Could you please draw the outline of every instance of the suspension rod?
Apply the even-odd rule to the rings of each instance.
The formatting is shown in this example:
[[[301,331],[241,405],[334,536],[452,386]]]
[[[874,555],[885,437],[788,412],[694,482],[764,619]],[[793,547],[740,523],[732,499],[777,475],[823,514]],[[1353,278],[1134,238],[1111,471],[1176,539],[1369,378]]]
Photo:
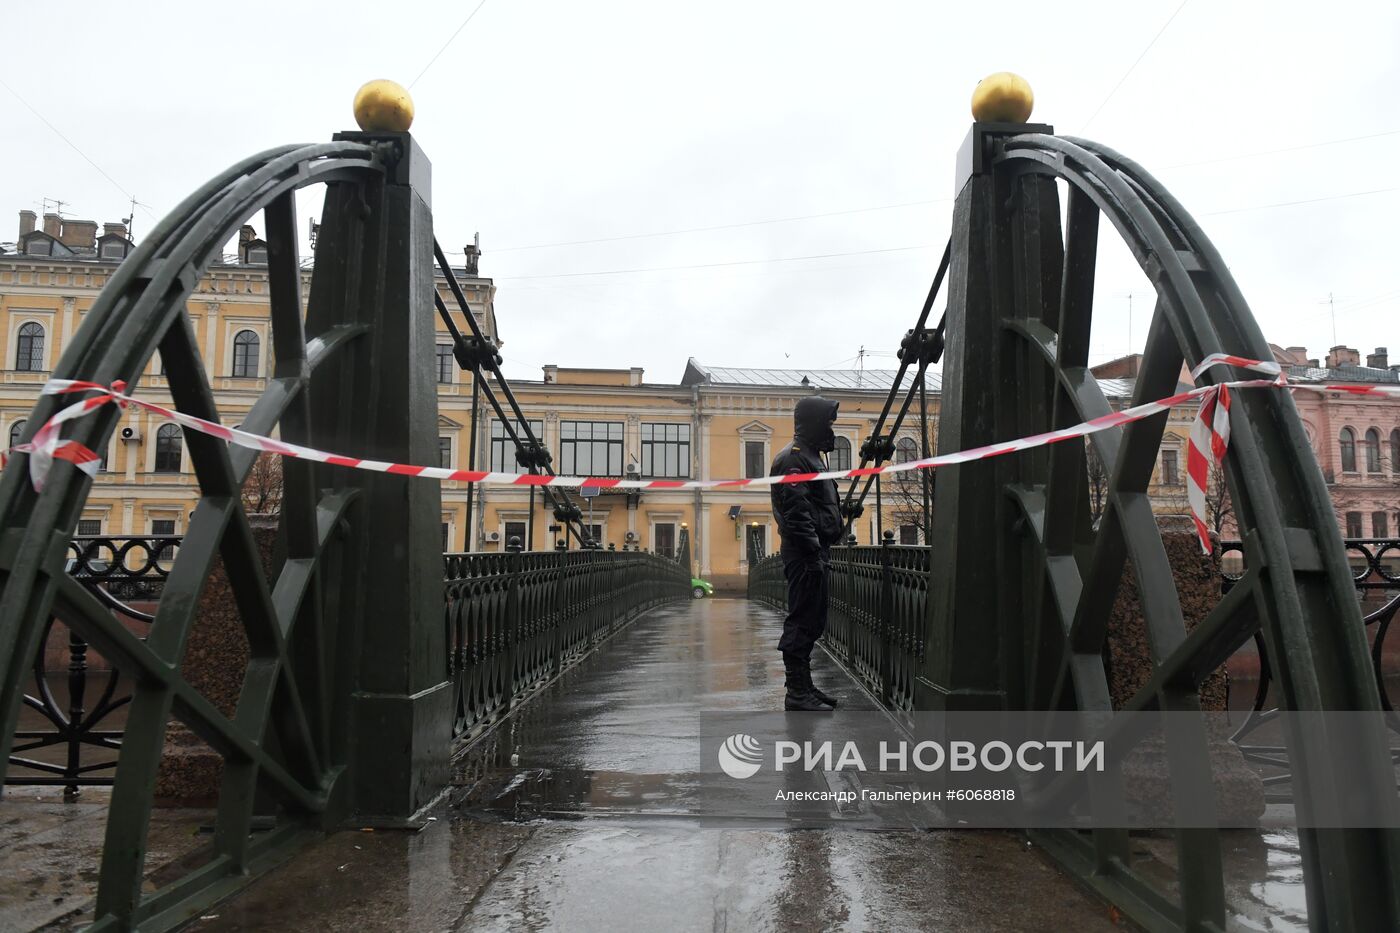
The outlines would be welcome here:
[[[950,266],[951,254],[951,237],[941,258],[933,281],[922,307],[914,329],[914,334],[920,334],[925,330],[928,317]],[[875,432],[877,436],[881,433],[897,393],[910,364],[909,359],[901,359],[899,368],[876,423]],[[858,478],[853,478],[847,491],[843,505],[849,510]],[[859,468],[865,468],[870,459],[862,452]],[[935,333],[941,338],[944,328],[944,322],[940,321]],[[868,481],[858,500],[863,500],[870,487]],[[851,521],[848,516],[845,531],[849,531]]]
[[[510,405],[518,425],[524,432],[530,443],[529,472],[535,475],[540,468],[548,476],[555,475],[547,462],[541,467],[535,462],[535,453],[542,448],[493,356],[488,356],[483,362],[494,377]],[[439,243],[434,239],[434,253],[440,269],[479,346],[490,345],[476,320]],[[483,381],[482,386],[489,401],[519,452],[525,448],[504,412],[489,383]],[[454,345],[464,339],[443,299],[434,291],[435,304],[454,341]],[[571,506],[566,496],[561,507],[554,490],[547,486],[542,486],[543,495],[553,509],[568,517]],[[582,528],[581,518],[578,529],[566,516],[563,520],[567,531],[577,538],[581,547],[585,547],[592,535]]]

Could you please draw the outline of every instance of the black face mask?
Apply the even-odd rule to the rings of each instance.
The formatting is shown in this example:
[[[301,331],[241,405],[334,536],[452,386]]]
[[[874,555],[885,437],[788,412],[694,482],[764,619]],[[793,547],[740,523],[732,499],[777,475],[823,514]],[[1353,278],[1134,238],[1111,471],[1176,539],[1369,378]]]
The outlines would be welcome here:
[[[835,449],[835,435],[832,427],[837,416],[840,403],[818,396],[811,396],[798,401],[794,411],[794,431],[795,437],[817,451],[825,454]]]

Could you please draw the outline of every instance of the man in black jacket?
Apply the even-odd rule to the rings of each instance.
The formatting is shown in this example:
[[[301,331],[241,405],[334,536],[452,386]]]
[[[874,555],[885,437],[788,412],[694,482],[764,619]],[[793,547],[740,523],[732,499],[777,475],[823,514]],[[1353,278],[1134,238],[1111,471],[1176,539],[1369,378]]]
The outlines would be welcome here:
[[[783,654],[786,678],[785,710],[828,711],[838,702],[816,688],[811,679],[810,656],[826,625],[829,584],[830,547],[840,540],[843,528],[837,484],[833,479],[801,483],[777,484],[770,487],[773,512],[781,535],[781,556],[788,588],[788,611],[778,648]],[[794,411],[794,441],[775,456],[769,475],[818,473],[829,469],[822,456],[835,448],[833,427],[839,403],[816,395],[799,400]]]

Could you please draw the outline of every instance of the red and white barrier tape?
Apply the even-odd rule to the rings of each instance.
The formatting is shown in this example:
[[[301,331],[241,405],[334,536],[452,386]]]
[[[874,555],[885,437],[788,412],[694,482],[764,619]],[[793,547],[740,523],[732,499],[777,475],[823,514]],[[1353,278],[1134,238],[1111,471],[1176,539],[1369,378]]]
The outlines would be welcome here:
[[[1364,395],[1400,395],[1400,386],[1288,386],[1278,364],[1213,353],[1192,371],[1193,379],[1215,365],[1227,365],[1268,375],[1273,378],[1236,381],[1204,386],[1095,418],[1075,426],[1008,441],[922,459],[849,470],[725,480],[642,480],[488,472],[409,465],[336,455],[234,429],[127,395],[124,382],[107,386],[85,381],[53,379],[44,386],[42,394],[97,393],[59,411],[25,444],[16,445],[9,453],[28,453],[30,477],[35,489],[40,491],[54,460],[67,460],[91,476],[97,473],[101,459],[84,445],[59,439],[61,425],[109,403],[142,408],[188,428],[250,449],[356,469],[441,480],[492,485],[701,490],[754,487],[860,477],[938,467],[985,459],[1081,437],[1152,416],[1198,398],[1202,402],[1191,431],[1187,462],[1188,498],[1203,549],[1209,554],[1211,546],[1205,521],[1205,493],[1211,464],[1220,464],[1228,444],[1230,390],[1259,387],[1299,388]]]

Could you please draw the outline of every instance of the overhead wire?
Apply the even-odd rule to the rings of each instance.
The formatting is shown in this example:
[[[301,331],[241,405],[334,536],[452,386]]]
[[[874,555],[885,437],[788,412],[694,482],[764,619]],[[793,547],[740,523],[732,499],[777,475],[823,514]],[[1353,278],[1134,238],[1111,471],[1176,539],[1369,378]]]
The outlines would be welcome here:
[[[466,26],[477,14],[487,1],[481,0],[477,5],[433,56],[408,86],[410,91],[453,42]]]
[[[1102,110],[1116,94],[1129,77],[1154,46],[1189,1],[1183,0],[1146,46],[1083,125],[1082,129],[1087,129],[1094,121]]]
[[[134,195],[118,182],[40,112],[12,87],[1,78],[0,84],[38,119],[71,148],[128,199],[144,210],[151,216],[155,216],[146,205],[136,199]]]

